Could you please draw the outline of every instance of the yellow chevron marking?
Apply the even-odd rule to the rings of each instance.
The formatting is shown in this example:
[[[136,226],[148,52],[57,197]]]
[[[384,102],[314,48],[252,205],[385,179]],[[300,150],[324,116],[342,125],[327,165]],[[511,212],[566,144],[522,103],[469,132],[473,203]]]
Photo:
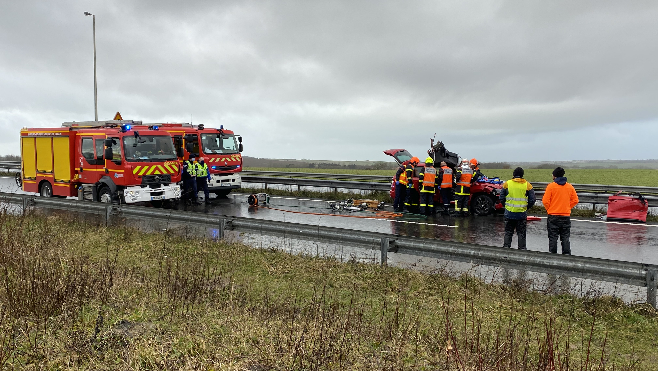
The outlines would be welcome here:
[[[169,166],[168,164],[164,164],[164,166],[167,170],[168,172],[166,173],[173,173],[173,171]]]
[[[150,166],[144,166],[141,170],[138,175],[142,176],[143,174],[144,176],[145,171],[147,171],[149,167]]]
[[[133,174],[137,174],[139,170],[141,167],[142,166],[136,166],[133,170]]]
[[[145,174],[147,175],[151,175],[155,169],[156,168],[155,166],[151,166],[149,171]]]
[[[154,167],[155,169],[155,171],[153,173],[154,175],[158,175],[163,174],[158,169]]]
[[[162,165],[157,165],[157,166],[163,175],[164,174],[168,174],[168,173]]]

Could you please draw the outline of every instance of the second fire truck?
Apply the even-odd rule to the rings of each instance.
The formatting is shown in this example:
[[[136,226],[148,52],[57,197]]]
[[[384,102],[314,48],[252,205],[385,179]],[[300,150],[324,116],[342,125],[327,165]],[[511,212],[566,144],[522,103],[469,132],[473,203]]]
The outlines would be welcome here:
[[[206,128],[203,124],[197,125],[186,123],[163,123],[157,125],[163,130],[169,132],[173,138],[176,150],[181,166],[184,161],[189,159],[189,154],[195,154],[197,158],[202,157],[208,166],[210,177],[208,184],[209,191],[220,197],[228,195],[232,190],[241,188],[242,154],[243,148],[242,137],[230,130],[224,129],[223,125],[218,128]]]

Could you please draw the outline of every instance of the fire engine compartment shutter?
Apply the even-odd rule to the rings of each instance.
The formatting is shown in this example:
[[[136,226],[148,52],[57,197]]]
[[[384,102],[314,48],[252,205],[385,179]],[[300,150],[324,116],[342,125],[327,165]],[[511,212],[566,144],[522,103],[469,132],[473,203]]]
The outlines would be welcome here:
[[[54,172],[55,181],[69,182],[71,179],[71,169],[70,154],[69,137],[53,137]]]
[[[35,138],[31,137],[22,137],[22,150],[21,157],[23,164],[23,170],[25,178],[36,179],[36,172],[35,149]]]
[[[52,137],[46,137],[44,138],[36,138],[37,160],[37,172],[46,173],[52,173],[53,171],[52,141]]]

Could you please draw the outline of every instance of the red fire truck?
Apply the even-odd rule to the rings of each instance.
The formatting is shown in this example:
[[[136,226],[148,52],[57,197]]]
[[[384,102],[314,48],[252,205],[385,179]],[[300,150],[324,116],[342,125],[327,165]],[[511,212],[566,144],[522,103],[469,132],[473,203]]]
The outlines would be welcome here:
[[[242,158],[240,153],[243,151],[242,138],[230,130],[224,129],[223,125],[218,128],[206,128],[203,124],[197,125],[186,123],[163,123],[158,124],[161,130],[169,132],[174,139],[174,143],[180,164],[189,158],[190,153],[203,157],[208,166],[211,179],[208,184],[209,191],[220,197],[226,196],[233,190],[241,187]]]
[[[165,131],[158,130],[158,126],[144,126],[140,121],[124,120],[113,120],[109,121],[68,122],[57,128],[25,128],[21,130],[22,178],[23,191],[34,192],[46,197],[57,196],[61,197],[78,196],[81,200],[88,194],[93,201],[130,203],[150,201],[156,204],[166,200],[180,199],[181,194],[180,187],[176,184],[181,178],[179,165],[171,136]]]
[[[471,195],[469,208],[475,215],[486,215],[497,210],[502,210],[502,205],[498,200],[502,187],[502,182],[496,179],[492,180],[482,178],[473,183],[470,189]],[[446,162],[447,166],[451,167],[454,171],[460,162],[457,154],[446,150],[441,141],[435,145],[432,139],[431,149],[427,153],[434,159],[434,166],[438,168],[441,161]],[[408,164],[412,156],[406,149],[390,149],[383,152],[394,158],[399,165]],[[425,166],[424,162],[420,162],[415,168],[412,180],[415,188],[419,190],[418,177],[420,172]],[[390,195],[393,199],[395,196],[395,180],[394,178],[391,185]],[[440,193],[436,192],[434,196],[435,205],[441,204]]]

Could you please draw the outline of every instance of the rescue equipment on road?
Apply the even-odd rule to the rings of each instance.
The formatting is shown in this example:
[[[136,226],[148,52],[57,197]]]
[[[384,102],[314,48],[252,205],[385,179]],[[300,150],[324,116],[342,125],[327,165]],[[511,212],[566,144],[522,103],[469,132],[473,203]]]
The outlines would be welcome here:
[[[251,206],[261,206],[269,204],[270,198],[269,194],[263,193],[259,193],[257,194],[253,194],[248,196],[248,204]]]
[[[648,211],[648,202],[640,193],[630,193],[626,196],[619,195],[623,192],[621,191],[608,198],[607,220],[616,220],[633,221],[646,222]]]

